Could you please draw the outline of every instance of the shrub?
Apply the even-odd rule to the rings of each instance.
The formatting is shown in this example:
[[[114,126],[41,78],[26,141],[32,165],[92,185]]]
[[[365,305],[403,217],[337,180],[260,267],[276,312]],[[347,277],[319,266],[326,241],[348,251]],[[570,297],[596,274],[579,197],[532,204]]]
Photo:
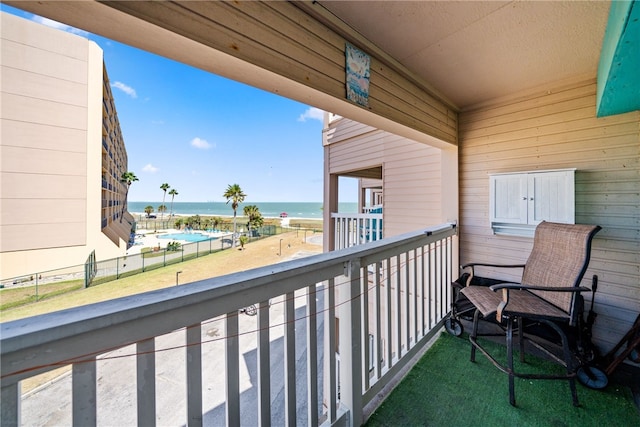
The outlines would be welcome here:
[[[181,244],[182,243],[175,241],[173,241],[168,243],[166,248],[168,252],[169,251],[176,251],[180,250]]]
[[[244,249],[244,245],[248,242],[249,239],[248,236],[245,235],[241,235],[239,238],[240,246],[241,244],[241,249]]]

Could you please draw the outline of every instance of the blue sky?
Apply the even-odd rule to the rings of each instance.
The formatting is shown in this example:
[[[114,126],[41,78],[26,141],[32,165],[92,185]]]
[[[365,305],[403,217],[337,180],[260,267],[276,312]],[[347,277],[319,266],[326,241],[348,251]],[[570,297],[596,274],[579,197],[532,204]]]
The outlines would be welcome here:
[[[128,155],[128,168],[140,179],[130,188],[129,201],[161,201],[163,193],[159,186],[165,182],[178,191],[176,201],[189,202],[224,201],[222,195],[229,184],[238,183],[247,195],[246,202],[322,202],[323,189],[322,110],[196,69],[114,41],[2,5],[4,11],[87,38],[97,43],[102,50]],[[358,201],[355,180],[341,181],[340,201]]]

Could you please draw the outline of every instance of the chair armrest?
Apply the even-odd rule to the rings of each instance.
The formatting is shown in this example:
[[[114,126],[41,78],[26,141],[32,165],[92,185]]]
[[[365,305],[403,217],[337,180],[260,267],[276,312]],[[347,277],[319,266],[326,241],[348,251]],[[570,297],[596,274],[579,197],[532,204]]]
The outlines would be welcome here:
[[[585,287],[554,287],[532,286],[513,283],[501,283],[489,287],[493,292],[497,292],[498,290],[502,290],[502,300],[498,306],[496,315],[498,320],[502,319],[502,314],[504,310],[510,302],[509,290],[513,289],[516,290],[536,290],[556,292],[571,292],[576,293],[590,291],[592,289]]]
[[[468,263],[460,267],[463,269],[469,267],[473,268],[475,266],[493,267],[500,268],[524,268],[526,264],[515,264],[513,265],[499,264],[477,263]]]
[[[513,283],[501,283],[488,287],[495,292],[501,289],[505,289],[507,290],[511,289],[528,290],[535,290],[557,292],[582,292],[591,291],[591,289],[586,287],[553,287],[535,286],[525,285]]]

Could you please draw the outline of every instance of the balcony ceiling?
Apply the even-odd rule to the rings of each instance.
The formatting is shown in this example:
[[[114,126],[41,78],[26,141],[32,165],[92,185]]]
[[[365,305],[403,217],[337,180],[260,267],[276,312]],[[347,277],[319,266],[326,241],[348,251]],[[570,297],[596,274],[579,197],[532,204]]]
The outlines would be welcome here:
[[[435,88],[454,105],[462,109],[490,100],[564,80],[583,78],[595,78],[610,7],[609,1],[353,1],[319,1],[322,6],[387,53],[414,74]]]
[[[359,47],[397,68],[455,109],[464,110],[480,104],[527,91],[555,87],[560,83],[596,77],[611,3],[607,1],[342,1],[320,0],[315,2],[293,2],[299,7]],[[318,94],[300,94],[273,77],[260,74],[214,54],[214,50],[201,45],[187,44],[177,37],[172,38],[148,23],[155,23],[170,31],[212,45],[216,43],[190,23],[203,18],[193,11],[186,22],[174,13],[161,13],[174,9],[157,6],[162,2],[92,1],[28,1],[4,0],[8,4],[198,67],[308,103],[318,100]],[[198,9],[198,2],[181,3],[182,10]]]

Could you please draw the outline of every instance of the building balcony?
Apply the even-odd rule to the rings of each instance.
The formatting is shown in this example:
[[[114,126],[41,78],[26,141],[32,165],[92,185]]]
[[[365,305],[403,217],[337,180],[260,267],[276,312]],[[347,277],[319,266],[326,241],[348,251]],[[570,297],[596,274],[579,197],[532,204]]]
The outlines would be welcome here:
[[[380,209],[379,213],[348,214],[340,213],[331,213],[331,217],[334,223],[334,241],[335,249],[341,249],[376,241],[383,238],[383,215]]]
[[[440,329],[451,303],[450,283],[456,270],[457,230],[451,223],[357,246],[152,292],[1,324],[2,425],[33,424],[34,407],[69,408],[55,423],[88,426],[103,423],[126,425],[184,424],[191,425],[361,425],[366,408],[374,405],[390,382],[414,363],[414,357]],[[21,394],[21,382],[31,377],[65,366],[71,371],[68,391],[46,399],[26,402]],[[176,373],[178,380],[166,377]]]

